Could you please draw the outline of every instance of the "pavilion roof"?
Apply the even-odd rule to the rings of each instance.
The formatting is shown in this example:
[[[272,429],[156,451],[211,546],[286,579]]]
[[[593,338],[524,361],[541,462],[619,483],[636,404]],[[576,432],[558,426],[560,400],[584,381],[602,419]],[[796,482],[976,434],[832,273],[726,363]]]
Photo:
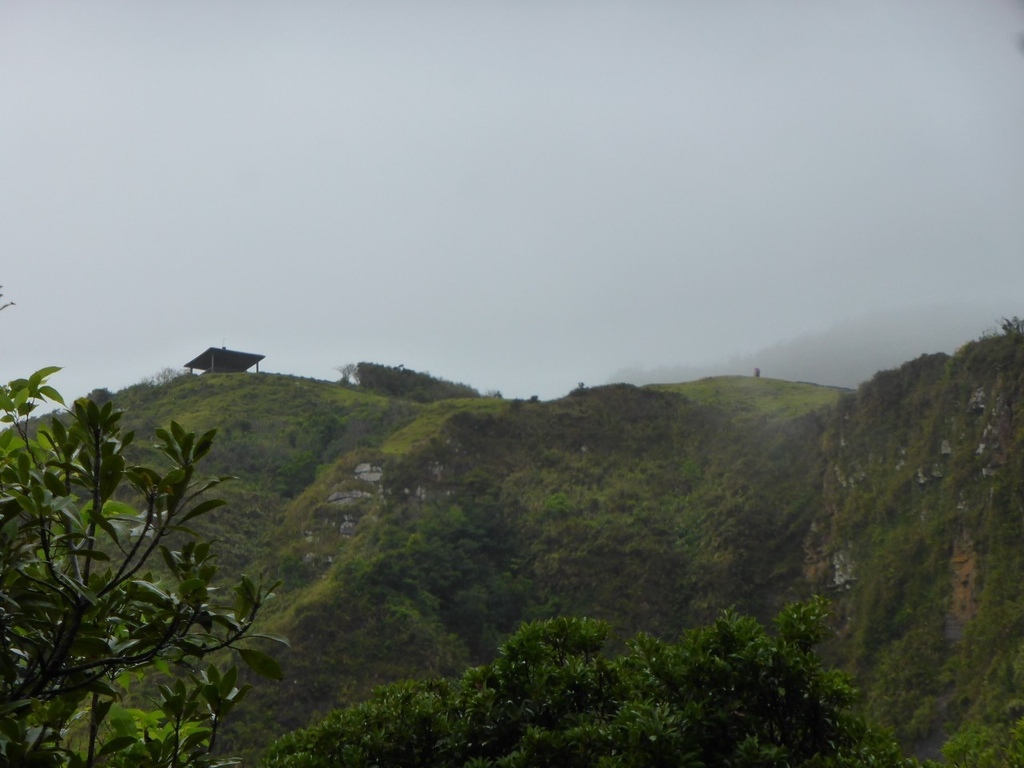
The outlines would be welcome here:
[[[222,372],[243,372],[260,362],[266,356],[257,354],[238,351],[225,348],[211,347],[184,365],[185,368]]]

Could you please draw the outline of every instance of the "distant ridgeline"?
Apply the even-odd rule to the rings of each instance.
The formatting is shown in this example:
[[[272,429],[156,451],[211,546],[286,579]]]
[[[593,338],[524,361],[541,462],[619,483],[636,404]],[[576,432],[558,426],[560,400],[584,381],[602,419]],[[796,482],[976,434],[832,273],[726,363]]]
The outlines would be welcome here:
[[[221,428],[210,460],[212,471],[238,476],[229,508],[210,514],[208,534],[224,543],[224,569],[265,570],[284,578],[283,599],[268,606],[265,631],[290,637],[283,683],[254,690],[225,735],[225,747],[252,760],[266,741],[333,707],[363,700],[379,684],[408,677],[454,676],[487,661],[524,620],[581,615],[609,622],[612,652],[640,630],[673,641],[685,629],[705,624],[728,606],[767,622],[785,603],[819,593],[832,599],[835,637],[822,648],[828,658],[854,673],[870,715],[892,725],[906,746],[929,750],[962,727],[961,740],[1002,734],[1024,711],[1024,333],[1011,323],[1001,334],[966,345],[954,355],[928,355],[876,376],[854,392],[758,377],[725,377],[675,385],[583,387],[554,402],[503,400],[405,368],[359,363],[341,384],[278,375],[186,377],[117,394],[132,426],[177,420],[191,429]]]

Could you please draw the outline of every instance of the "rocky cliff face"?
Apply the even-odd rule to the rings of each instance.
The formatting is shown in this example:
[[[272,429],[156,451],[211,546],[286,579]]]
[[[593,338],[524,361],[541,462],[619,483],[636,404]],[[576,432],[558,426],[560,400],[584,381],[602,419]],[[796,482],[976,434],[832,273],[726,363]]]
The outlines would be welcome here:
[[[894,723],[905,741],[924,740],[940,721],[954,725],[965,717],[1003,721],[1024,691],[1016,657],[1024,634],[1024,606],[1018,586],[1024,582],[1024,494],[1022,488],[1024,465],[1024,338],[1017,333],[966,345],[955,356],[929,355],[878,375],[839,403],[823,442],[826,470],[822,508],[807,536],[805,577],[814,588],[833,595],[841,630],[833,651],[859,674],[874,713]]]

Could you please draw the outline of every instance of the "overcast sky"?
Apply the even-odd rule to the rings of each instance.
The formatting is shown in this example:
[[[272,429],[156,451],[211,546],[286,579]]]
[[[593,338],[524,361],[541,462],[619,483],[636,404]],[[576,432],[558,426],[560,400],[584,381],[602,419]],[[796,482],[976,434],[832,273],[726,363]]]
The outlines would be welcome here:
[[[337,365],[364,360],[413,368],[517,397],[559,397],[581,382],[602,384],[620,370],[712,365],[875,316],[945,306],[979,319],[979,334],[1000,315],[1024,314],[1024,0],[619,0],[311,1],[39,2],[0,0],[0,285],[16,306],[0,313],[0,380],[53,363],[66,368],[53,382],[68,396],[125,386],[216,345],[266,354],[262,369],[332,379]]]

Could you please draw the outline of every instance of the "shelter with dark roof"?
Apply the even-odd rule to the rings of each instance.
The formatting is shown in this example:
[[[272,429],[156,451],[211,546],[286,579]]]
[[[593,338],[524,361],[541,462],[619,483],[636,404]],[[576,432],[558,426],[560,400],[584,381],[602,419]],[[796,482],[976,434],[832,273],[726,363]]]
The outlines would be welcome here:
[[[198,369],[206,373],[221,373],[244,372],[255,365],[257,373],[259,370],[259,362],[266,356],[250,353],[230,350],[225,347],[219,348],[211,347],[184,365],[191,372]]]

